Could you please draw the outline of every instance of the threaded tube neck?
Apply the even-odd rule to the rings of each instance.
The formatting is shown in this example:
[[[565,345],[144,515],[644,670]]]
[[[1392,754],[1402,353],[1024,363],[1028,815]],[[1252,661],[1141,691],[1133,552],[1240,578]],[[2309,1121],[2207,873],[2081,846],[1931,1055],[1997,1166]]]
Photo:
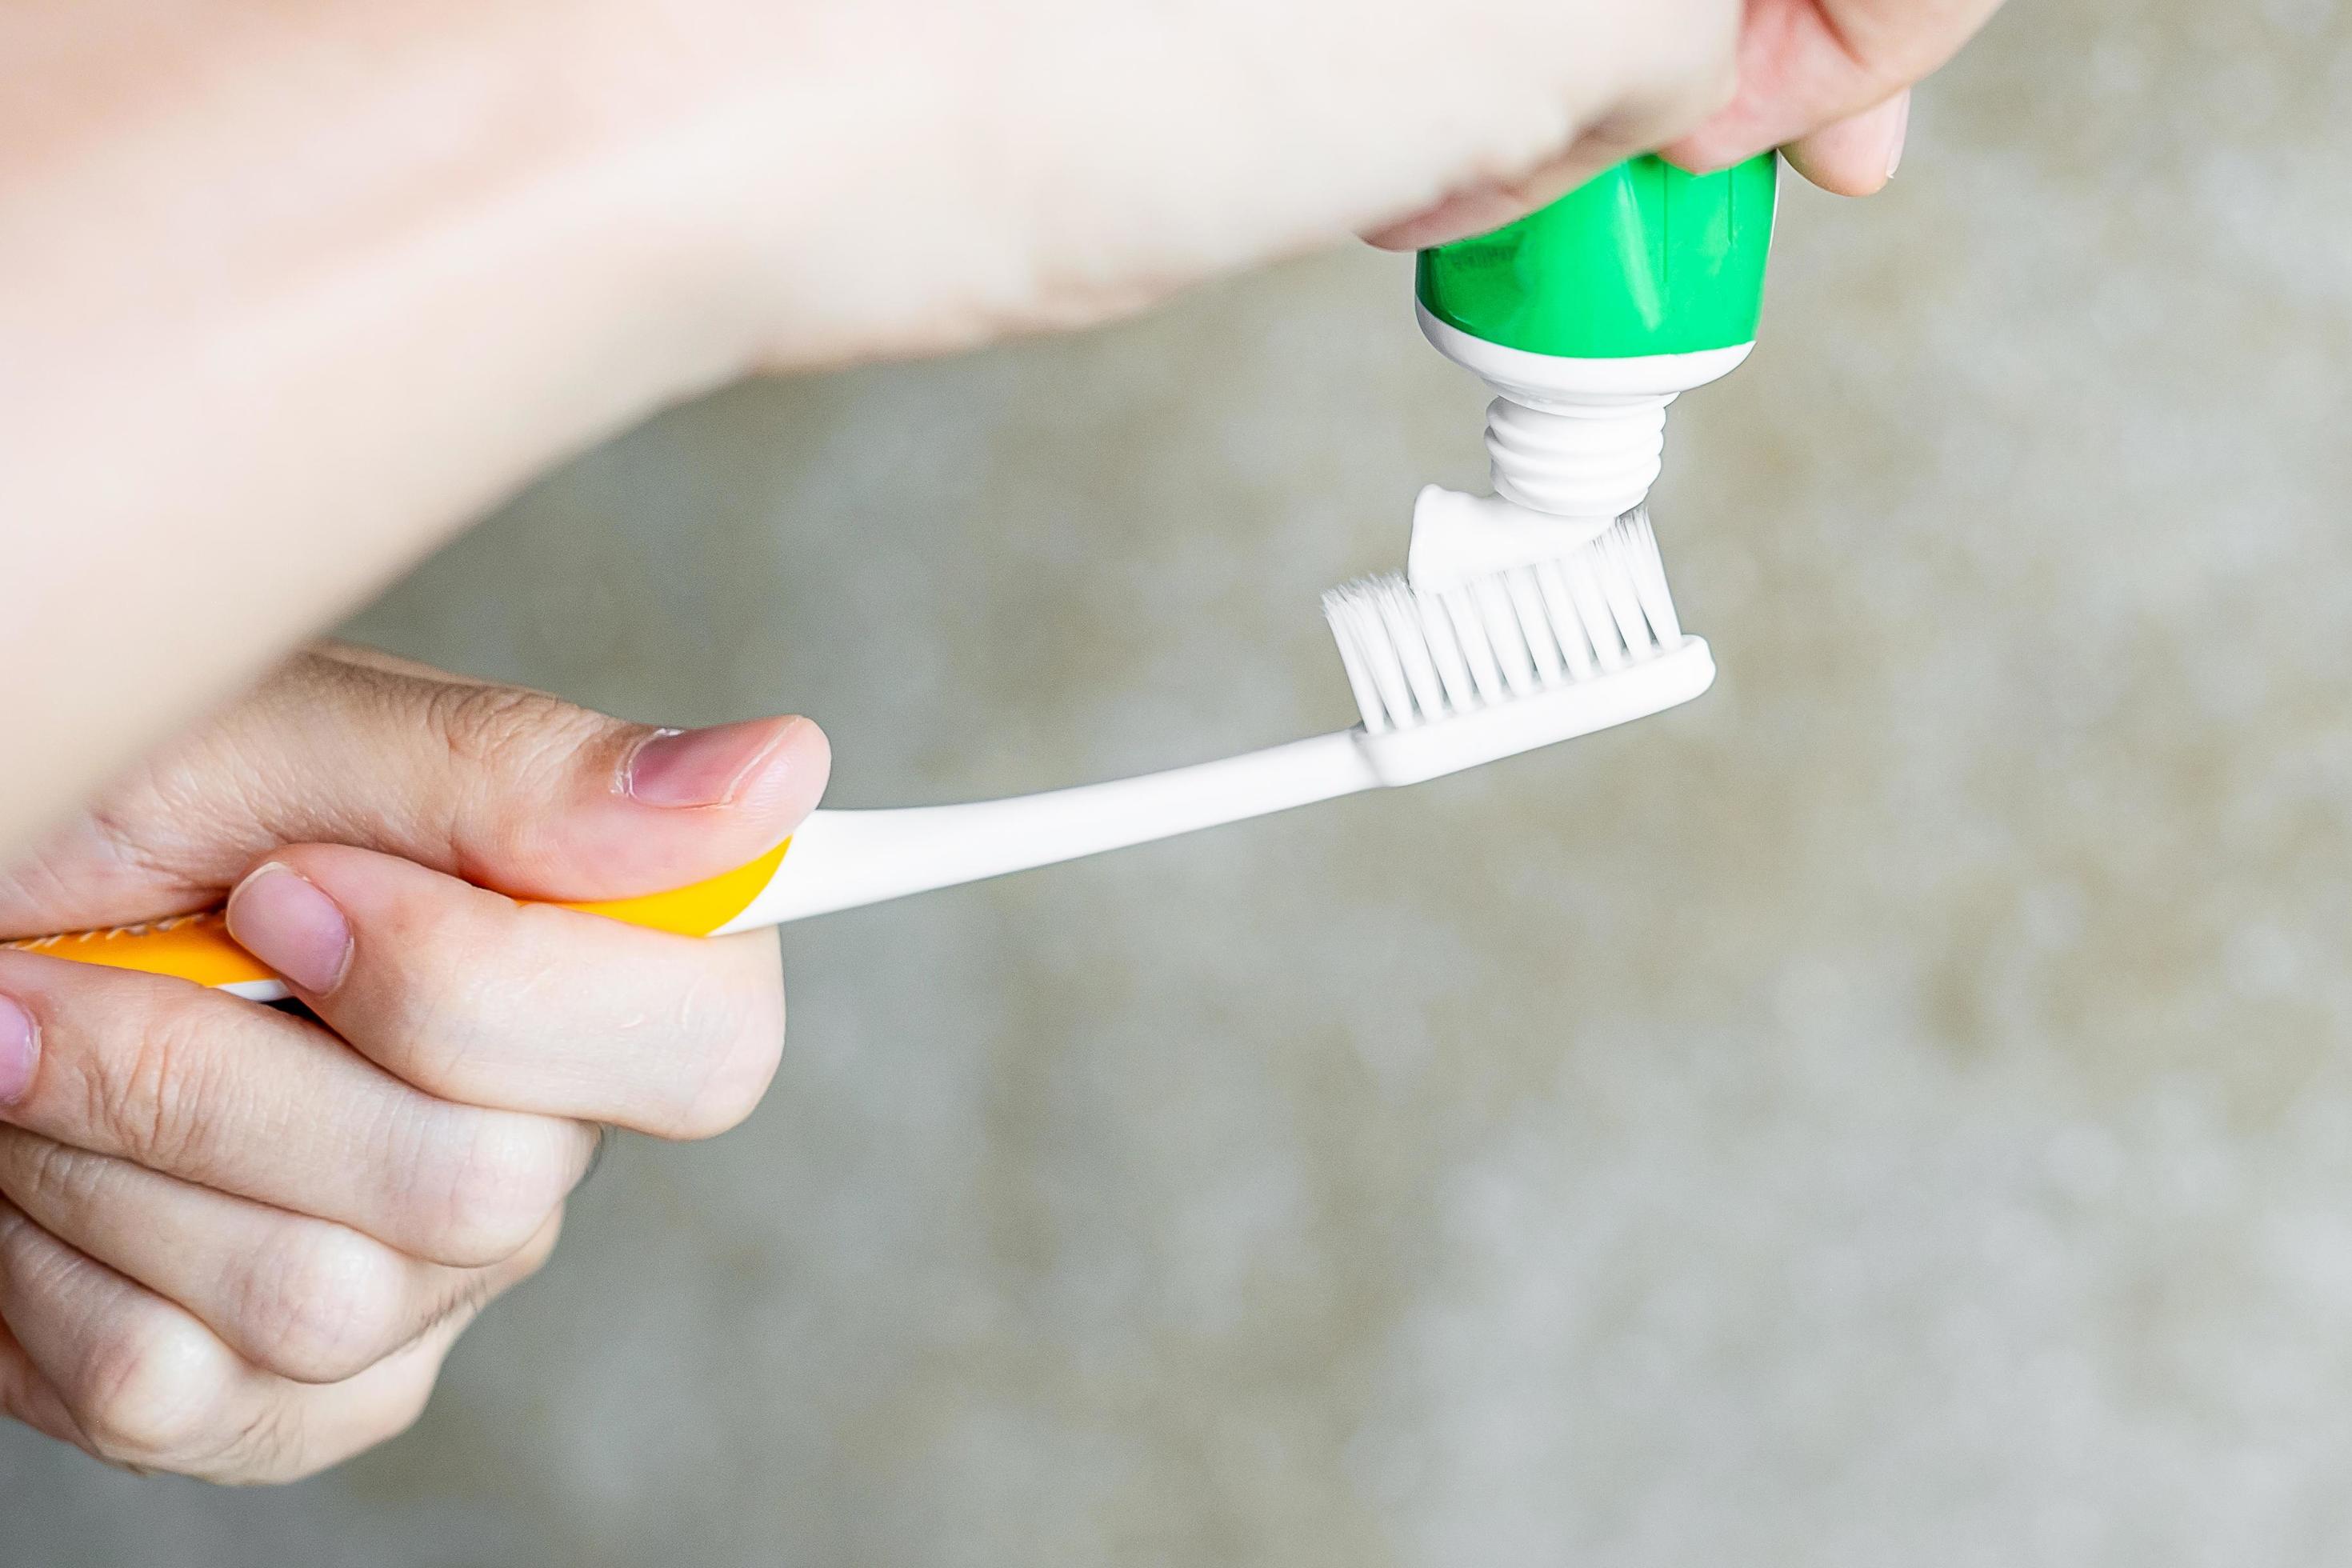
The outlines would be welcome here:
[[[1533,510],[1566,517],[1612,518],[1643,503],[1660,473],[1665,412],[1674,394],[1619,395],[1573,403],[1550,398],[1541,410],[1503,395],[1489,404],[1486,440],[1496,494]]]

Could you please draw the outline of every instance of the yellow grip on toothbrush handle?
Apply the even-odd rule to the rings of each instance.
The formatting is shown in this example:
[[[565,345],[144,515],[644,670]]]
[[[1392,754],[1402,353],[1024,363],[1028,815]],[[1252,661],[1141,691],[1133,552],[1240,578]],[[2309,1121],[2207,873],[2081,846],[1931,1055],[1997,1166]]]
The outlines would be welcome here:
[[[214,910],[132,926],[0,942],[0,946],[104,966],[175,977],[215,987],[273,981],[277,976],[229,937],[222,911]],[[687,935],[709,935],[740,916],[772,880],[790,846],[790,838],[757,859],[704,881],[657,894],[614,900],[562,903],[561,907],[598,914],[640,927]]]

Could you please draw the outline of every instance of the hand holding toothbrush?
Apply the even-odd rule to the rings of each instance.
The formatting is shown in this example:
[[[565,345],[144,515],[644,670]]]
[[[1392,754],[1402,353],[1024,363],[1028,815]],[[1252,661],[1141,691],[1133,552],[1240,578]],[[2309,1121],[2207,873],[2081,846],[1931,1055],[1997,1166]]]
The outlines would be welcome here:
[[[726,869],[788,835],[814,803],[828,771],[824,738],[803,720],[764,720],[681,734],[617,722],[535,693],[464,681],[353,649],[301,655],[250,696],[115,786],[100,805],[0,873],[0,934],[160,917],[229,900],[231,929],[294,983],[316,1022],[172,980],[0,950],[0,1408],[52,1436],[122,1464],[248,1483],[309,1474],[404,1429],[420,1411],[451,1343],[485,1302],[536,1270],[554,1244],[564,1202],[608,1123],[675,1139],[713,1136],[749,1114],[779,1061],[784,999],[772,932],[697,941],[487,893],[457,876],[547,896],[642,893]]]

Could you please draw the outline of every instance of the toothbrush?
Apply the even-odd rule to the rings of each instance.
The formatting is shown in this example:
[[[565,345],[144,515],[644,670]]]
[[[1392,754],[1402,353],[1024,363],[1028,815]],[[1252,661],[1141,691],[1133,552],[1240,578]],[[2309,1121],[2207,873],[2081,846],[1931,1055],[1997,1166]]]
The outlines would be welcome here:
[[[729,934],[1057,862],[1370,790],[1410,784],[1643,717],[1700,695],[1716,673],[1706,642],[1680,630],[1646,514],[1633,512],[1568,561],[1540,563],[1424,594],[1393,574],[1332,589],[1324,604],[1363,722],[1353,728],[1223,759],[1130,778],[997,800],[913,808],[817,809],[786,842],[751,863],[698,884],[639,899],[566,905],[649,928],[698,935]],[[262,1001],[285,997],[287,987],[229,937],[221,913],[211,911],[139,925],[2,944],[99,964],[176,976]]]
[[[1638,156],[1496,232],[1422,252],[1416,266],[1416,318],[1432,344],[1494,388],[1486,435],[1495,494],[1479,498],[1427,486],[1416,500],[1405,575],[1368,579],[1327,593],[1324,605],[1362,722],[1349,730],[1166,772],[1007,799],[912,809],[816,810],[785,843],[749,864],[693,886],[638,899],[565,905],[654,929],[702,936],[740,931],[1034,868],[1381,787],[1407,785],[1659,712],[1701,694],[1716,673],[1706,644],[1679,628],[1644,504],[1659,471],[1666,405],[1677,395],[1734,369],[1752,348],[1776,202],[1778,156],[1771,153],[1699,176]],[[285,984],[231,940],[218,910],[133,926],[0,943],[103,965],[167,974],[265,1001],[287,995]]]

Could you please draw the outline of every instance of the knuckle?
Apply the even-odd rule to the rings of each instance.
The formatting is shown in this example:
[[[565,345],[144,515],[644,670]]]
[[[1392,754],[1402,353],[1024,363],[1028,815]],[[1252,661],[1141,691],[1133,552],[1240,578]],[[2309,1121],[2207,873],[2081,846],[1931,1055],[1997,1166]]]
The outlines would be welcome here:
[[[57,1242],[14,1203],[0,1204],[0,1271],[10,1289],[31,1300],[52,1297],[66,1287],[77,1269],[92,1267],[68,1247]]]
[[[102,1187],[104,1168],[99,1158],[64,1144],[10,1129],[0,1130],[0,1152],[16,1178],[6,1184],[13,1196],[24,1206],[45,1215],[77,1216],[89,1211]]]
[[[505,686],[447,686],[436,689],[429,699],[429,723],[445,742],[453,760],[476,779],[498,781],[497,799],[513,803],[513,809],[494,815],[492,831],[505,840],[508,851],[527,851],[537,840],[547,795],[559,790],[597,740],[614,728],[613,721],[545,693]]]
[[[312,1453],[306,1431],[299,1400],[268,1400],[226,1438],[215,1458],[199,1472],[206,1479],[235,1485],[274,1485],[298,1480],[325,1467],[333,1456]]]
[[[394,1254],[363,1236],[339,1226],[318,1225],[294,1231],[256,1258],[240,1284],[233,1313],[257,1360],[280,1375],[304,1383],[334,1383],[352,1377],[398,1347],[410,1333],[402,1313],[407,1294],[404,1272]]]
[[[481,1111],[467,1118],[457,1152],[438,1186],[436,1209],[429,1226],[434,1260],[457,1268],[484,1267],[509,1258],[524,1247],[562,1199],[584,1165],[586,1131],[575,1123],[517,1113]]]
[[[500,685],[450,685],[436,689],[429,700],[433,726],[459,760],[478,763],[502,765],[537,748],[547,730],[574,710],[547,694]]]
[[[217,1429],[215,1419],[226,1376],[214,1341],[194,1320],[167,1319],[161,1313],[142,1315],[93,1338],[68,1379],[68,1404],[100,1457],[117,1464],[144,1468],[176,1468],[212,1458],[235,1436]]]
[[[211,1016],[199,998],[158,1002],[121,1052],[95,1052],[82,1076],[85,1123],[100,1131],[121,1153],[151,1167],[184,1173],[201,1156],[218,1087],[215,1080],[219,1059],[209,1037]]]

